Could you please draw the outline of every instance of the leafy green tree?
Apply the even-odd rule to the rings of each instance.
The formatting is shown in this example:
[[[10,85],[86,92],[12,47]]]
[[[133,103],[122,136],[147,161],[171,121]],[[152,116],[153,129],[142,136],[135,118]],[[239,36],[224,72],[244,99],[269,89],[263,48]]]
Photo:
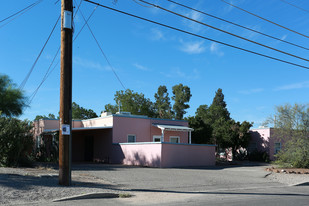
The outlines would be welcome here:
[[[14,116],[18,116],[22,114],[23,109],[27,106],[25,102],[27,100],[26,99],[22,91],[16,88],[16,86],[7,75],[0,75],[0,116],[5,116],[9,117]]]
[[[144,94],[135,92],[132,90],[128,89],[124,92],[123,90],[119,91],[116,92],[114,100],[116,101],[116,103],[120,102],[122,111],[131,112],[131,114],[140,115],[145,115],[149,117],[154,117],[155,115],[153,102],[151,102],[151,100],[147,98],[145,98]]]
[[[25,164],[29,161],[29,157],[32,150],[33,144],[33,135],[31,131],[32,125],[30,121],[26,120],[22,121],[15,118],[7,117],[0,117],[0,166],[17,166]]]
[[[80,107],[77,103],[73,102],[72,105],[72,119],[87,119],[94,118],[98,117],[96,113],[91,109],[86,109],[82,107]]]
[[[184,111],[190,107],[189,104],[185,104],[188,102],[189,102],[192,95],[191,96],[190,88],[187,86],[182,85],[184,84],[179,84],[172,87],[173,92],[172,100],[174,100],[174,102],[173,109],[175,113],[175,118],[179,120],[182,120],[184,116],[185,113],[186,115],[186,111]]]
[[[42,119],[59,119],[57,118],[56,118],[54,114],[49,113],[47,116],[43,115],[37,115],[34,120],[35,121]]]
[[[269,118],[267,122],[274,125],[274,136],[279,139],[285,142],[281,151],[277,155],[277,162],[283,166],[289,166],[303,168],[309,168],[309,104],[294,104],[294,106],[288,104],[276,107],[275,118]]]
[[[189,127],[193,128],[195,130],[193,131],[192,132],[192,143],[199,144],[210,144],[211,142],[212,129],[210,126],[210,125],[205,124],[203,120],[198,116],[197,115],[195,116],[191,116],[185,119],[189,122]]]
[[[155,93],[154,98],[155,96],[155,101],[154,105],[156,113],[156,117],[161,118],[168,119],[172,119],[174,115],[171,107],[170,98],[169,98],[166,86],[161,86],[163,85],[159,86],[157,93]]]
[[[118,112],[119,108],[117,105],[108,104],[106,105],[105,106],[105,111],[110,112],[113,114],[116,114]],[[103,112],[102,110],[101,114]]]
[[[245,121],[241,123],[240,122],[236,122],[233,120],[231,120],[230,123],[231,123],[231,127],[230,138],[227,143],[227,147],[231,147],[232,149],[233,159],[235,159],[236,158],[237,150],[241,148],[247,148],[251,138],[251,136],[249,132],[250,128],[254,125],[252,123]]]

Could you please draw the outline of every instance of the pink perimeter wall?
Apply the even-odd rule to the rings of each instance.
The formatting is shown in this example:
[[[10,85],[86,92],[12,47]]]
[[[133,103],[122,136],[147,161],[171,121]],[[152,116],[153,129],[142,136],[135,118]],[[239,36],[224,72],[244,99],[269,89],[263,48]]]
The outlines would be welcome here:
[[[166,143],[164,143],[166,144],[162,144],[162,152],[161,167],[172,167],[195,166],[211,166],[215,165],[216,158],[215,157],[215,146],[213,145],[181,144]]]
[[[163,143],[157,142],[155,143],[122,143],[113,145],[113,154],[112,163],[121,163],[127,165],[134,165],[156,167],[166,168],[167,167],[175,167],[198,166],[211,166],[215,165],[215,145],[196,145],[169,143]]]

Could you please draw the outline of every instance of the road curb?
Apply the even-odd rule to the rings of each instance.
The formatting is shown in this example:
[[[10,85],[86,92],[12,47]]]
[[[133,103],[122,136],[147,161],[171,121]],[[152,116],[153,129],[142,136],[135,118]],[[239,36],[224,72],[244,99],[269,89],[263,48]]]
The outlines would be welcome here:
[[[62,198],[60,199],[56,199],[52,201],[54,202],[66,201],[73,200],[90,199],[94,199],[109,198],[119,198],[119,194],[115,193],[89,193],[85,194],[79,195],[68,197]]]

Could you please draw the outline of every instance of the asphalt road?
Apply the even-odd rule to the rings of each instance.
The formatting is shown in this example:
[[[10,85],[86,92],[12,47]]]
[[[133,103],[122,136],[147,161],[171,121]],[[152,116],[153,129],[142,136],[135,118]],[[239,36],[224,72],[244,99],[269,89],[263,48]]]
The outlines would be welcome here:
[[[174,168],[170,169],[150,168],[132,167],[109,165],[78,165],[73,167],[73,171],[79,171],[93,176],[99,178],[105,179],[116,184],[119,188],[117,192],[133,194],[134,196],[130,198],[98,199],[74,200],[47,204],[48,205],[160,205],[259,205],[291,205],[295,206],[300,205],[309,205],[309,185],[305,186],[291,186],[273,181],[265,177],[270,173],[265,171],[265,166],[245,166],[223,167],[187,168]]]

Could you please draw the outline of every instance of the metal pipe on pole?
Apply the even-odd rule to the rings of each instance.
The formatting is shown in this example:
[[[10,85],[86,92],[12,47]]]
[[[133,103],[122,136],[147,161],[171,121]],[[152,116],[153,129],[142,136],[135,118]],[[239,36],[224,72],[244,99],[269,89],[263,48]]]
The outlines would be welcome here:
[[[60,67],[61,71],[60,84],[60,115],[59,146],[59,185],[70,186],[71,184],[71,162],[72,128],[72,46],[73,6],[73,0],[62,0],[61,3],[61,63]]]

